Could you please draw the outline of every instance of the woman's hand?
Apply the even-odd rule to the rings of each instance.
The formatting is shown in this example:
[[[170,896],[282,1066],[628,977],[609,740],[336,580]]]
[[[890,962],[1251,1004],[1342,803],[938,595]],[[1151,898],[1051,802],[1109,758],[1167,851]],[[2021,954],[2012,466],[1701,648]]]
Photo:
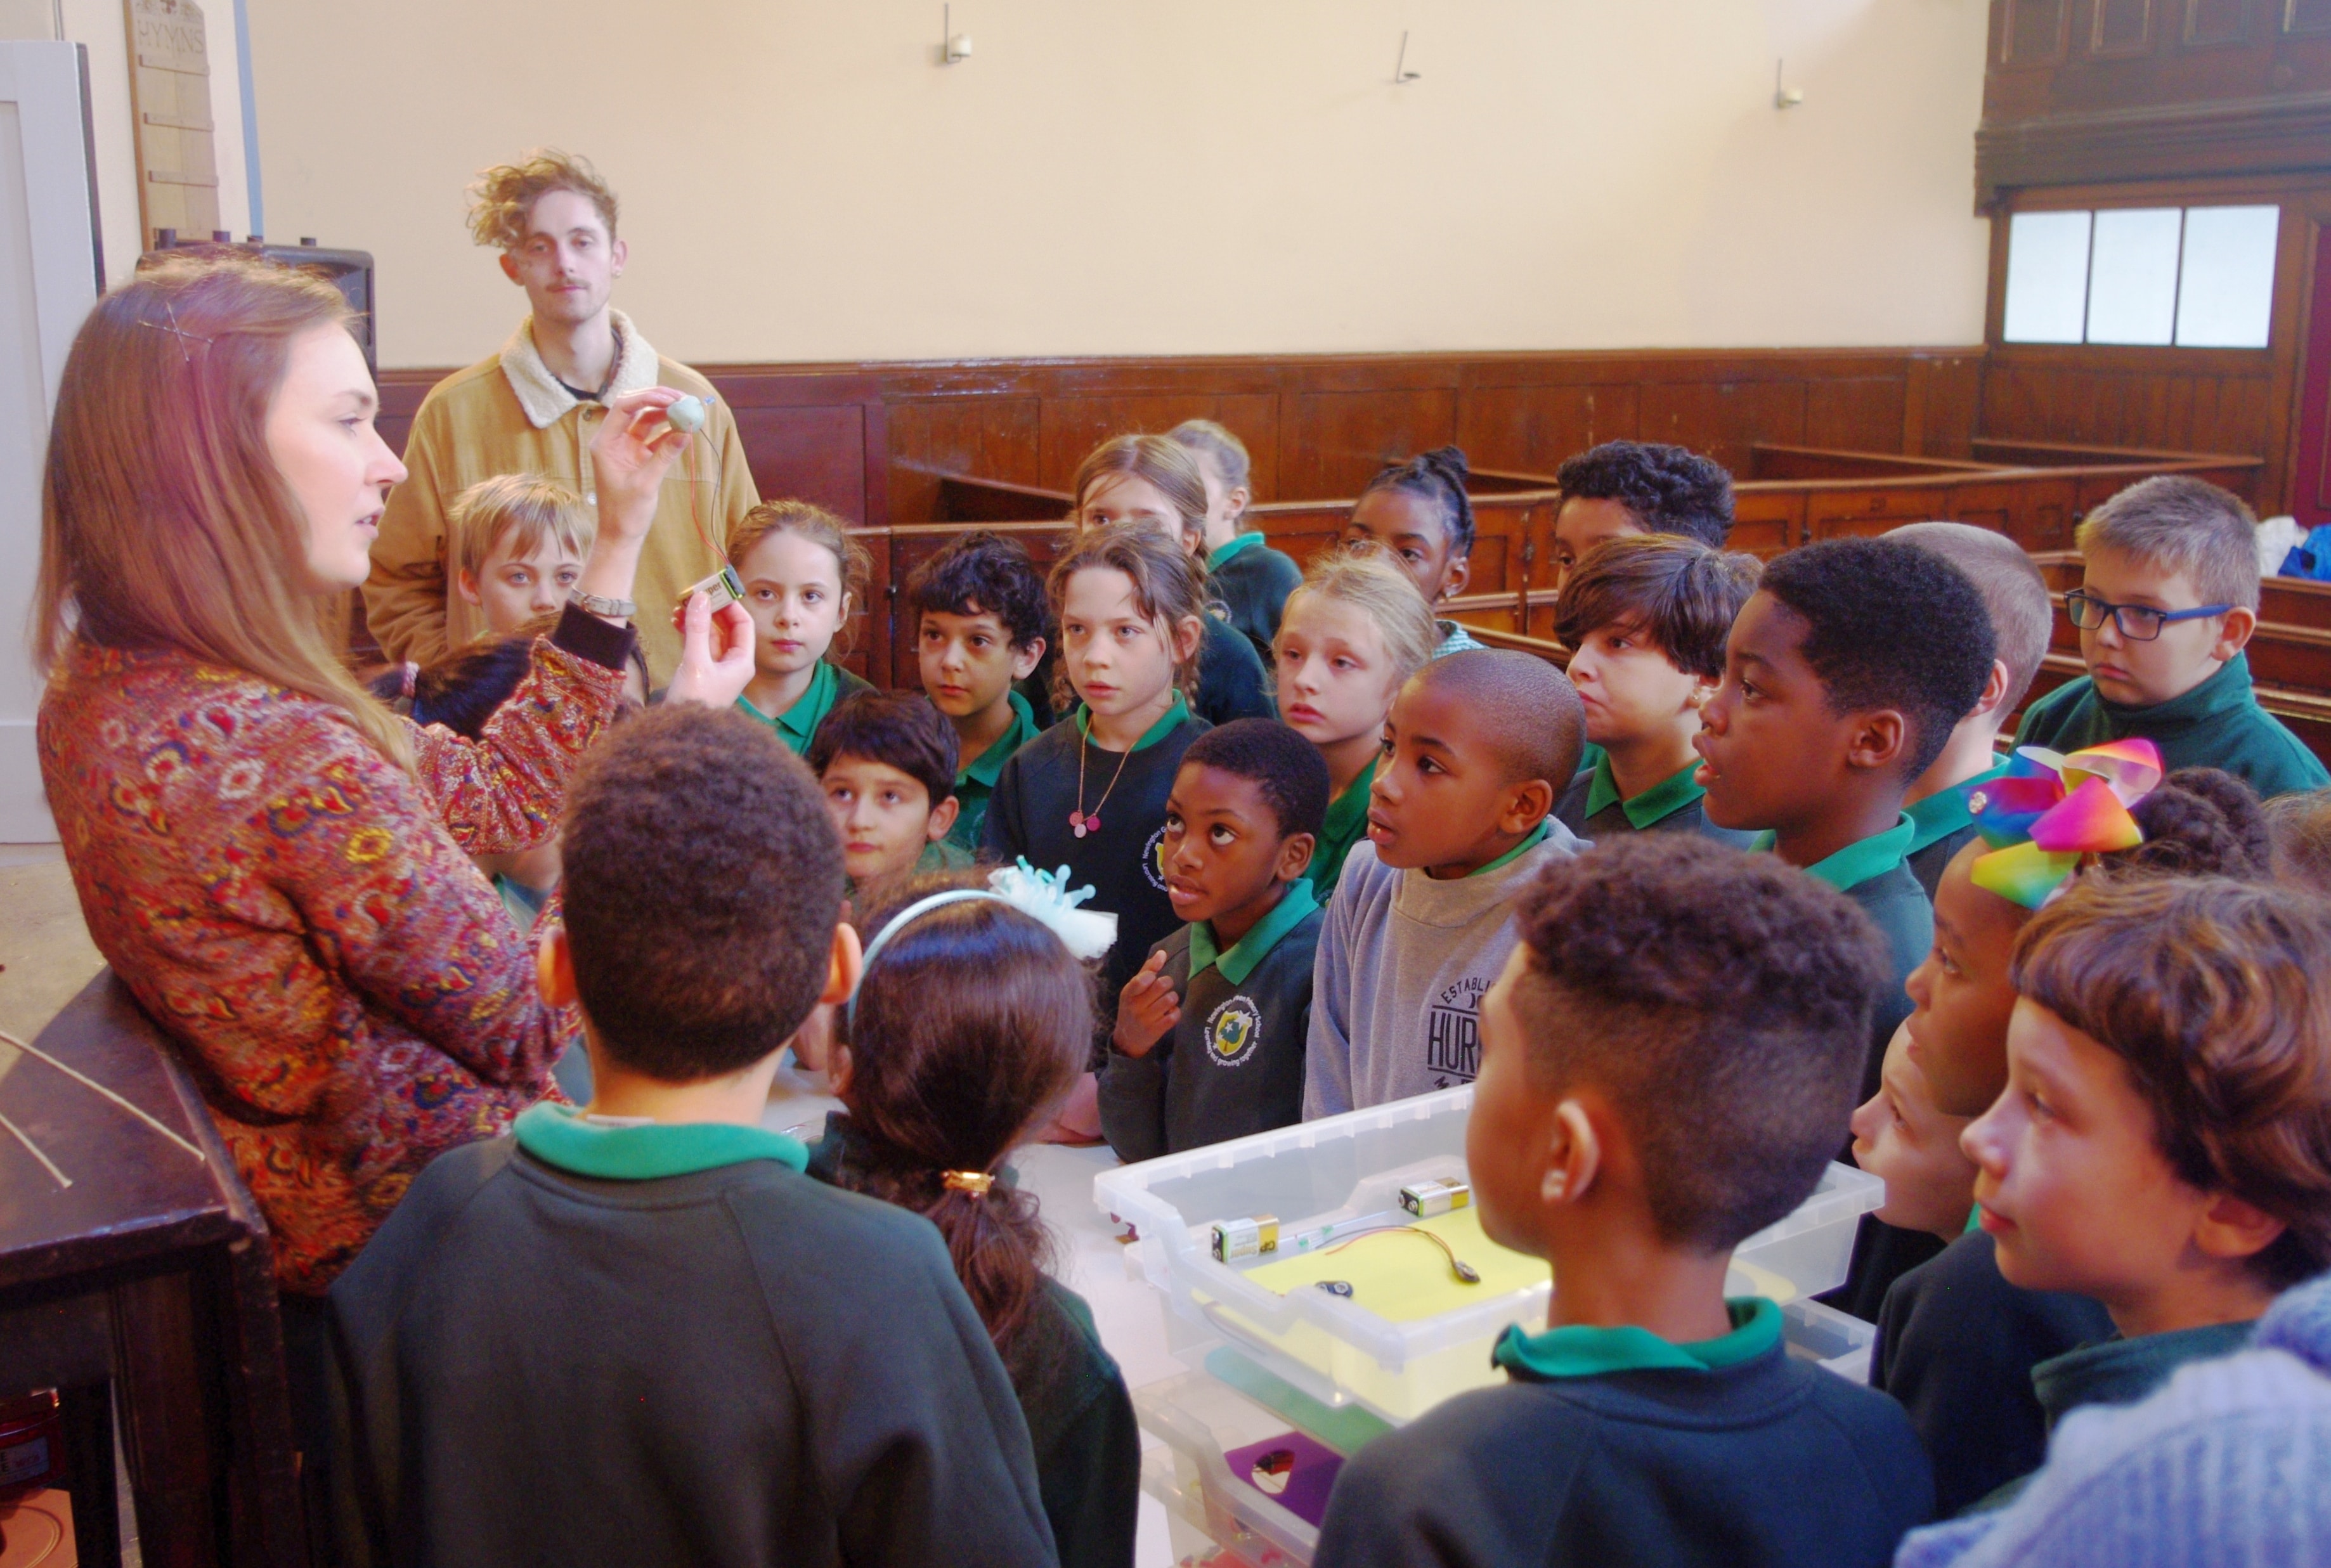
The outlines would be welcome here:
[[[667,689],[665,701],[695,701],[718,709],[731,707],[755,675],[755,632],[751,618],[740,604],[728,603],[716,615],[706,594],[691,594],[681,617],[682,651],[674,677]]]
[[[662,482],[689,443],[689,435],[671,429],[662,411],[684,394],[670,387],[655,386],[614,396],[591,446],[593,482],[597,497],[598,537],[636,543],[644,539],[654,518]]]

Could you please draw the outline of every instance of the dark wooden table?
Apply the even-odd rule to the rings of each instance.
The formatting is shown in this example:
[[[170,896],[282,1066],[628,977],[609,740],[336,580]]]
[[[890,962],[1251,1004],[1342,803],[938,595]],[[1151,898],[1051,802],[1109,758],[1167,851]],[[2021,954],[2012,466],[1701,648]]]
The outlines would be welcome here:
[[[262,1221],[215,1133],[191,1079],[124,987],[106,970],[56,1017],[33,1043],[138,1107],[202,1150],[201,1157],[44,1061],[0,1043],[0,1110],[71,1183],[66,1188],[17,1137],[0,1127],[0,1397],[48,1387],[61,1390],[80,1561],[110,1564],[120,1558],[113,1452],[117,1410],[144,1563],[161,1568],[233,1563],[298,1568],[307,1554],[270,1246]]]

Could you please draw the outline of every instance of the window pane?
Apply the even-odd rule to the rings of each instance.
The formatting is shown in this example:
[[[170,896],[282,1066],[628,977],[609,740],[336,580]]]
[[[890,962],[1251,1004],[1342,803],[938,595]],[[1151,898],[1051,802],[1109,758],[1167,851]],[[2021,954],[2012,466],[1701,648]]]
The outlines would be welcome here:
[[[2275,205],[2193,208],[2187,210],[2175,342],[2183,347],[2262,348],[2268,347],[2279,209]]]
[[[2091,213],[2080,211],[2017,213],[2012,217],[2003,334],[2009,342],[2079,343],[2083,335]]]
[[[2088,302],[2087,341],[2101,344],[2170,345],[2177,297],[2181,211],[2169,208],[2103,210],[2095,214]]]

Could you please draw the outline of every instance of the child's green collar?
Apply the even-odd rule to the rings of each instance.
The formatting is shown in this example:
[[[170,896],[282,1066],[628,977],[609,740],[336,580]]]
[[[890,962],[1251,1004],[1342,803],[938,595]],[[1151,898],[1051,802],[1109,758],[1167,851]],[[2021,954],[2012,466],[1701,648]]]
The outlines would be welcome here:
[[[1492,1361],[1516,1376],[1535,1381],[1604,1375],[1631,1371],[1660,1369],[1702,1372],[1736,1365],[1774,1350],[1782,1340],[1782,1316],[1778,1307],[1767,1297],[1755,1297],[1726,1299],[1733,1331],[1716,1338],[1678,1345],[1638,1326],[1565,1326],[1531,1335],[1510,1325],[1494,1348]]]
[[[2005,774],[2009,763],[1996,759],[1992,769],[1939,791],[1903,809],[1917,829],[1907,854],[1916,854],[1973,823],[1968,805],[1968,793],[1976,787],[1995,781]]]
[[[575,1174],[611,1180],[654,1180],[762,1159],[777,1161],[800,1173],[807,1164],[807,1147],[789,1136],[731,1123],[664,1123],[622,1126],[594,1124],[576,1108],[545,1101],[529,1107],[516,1119],[513,1130],[519,1147],[544,1164]]]
[[[1694,779],[1698,763],[1689,764],[1676,774],[1628,800],[1622,800],[1607,752],[1594,762],[1584,813],[1589,819],[1615,803],[1620,805],[1630,825],[1638,830],[1645,829],[1704,796],[1705,791]]]
[[[1318,907],[1310,881],[1299,878],[1285,885],[1278,903],[1227,950],[1218,949],[1211,923],[1202,921],[1190,924],[1189,974],[1193,979],[1209,966],[1216,966],[1232,985],[1241,985],[1280,941]]]
[[[1006,696],[1013,717],[1011,726],[975,757],[966,760],[958,770],[956,783],[960,784],[967,781],[992,790],[1006,761],[1039,732],[1031,706],[1018,690],[1007,689]]]
[[[1550,815],[1543,819],[1511,849],[1468,875],[1472,876],[1484,875],[1504,868],[1546,840],[1551,832],[1553,820]]]
[[[1908,812],[1900,813],[1896,827],[1849,845],[1807,869],[1806,872],[1841,891],[1848,891],[1893,869],[1906,858],[1917,835],[1917,824]],[[1748,845],[1751,852],[1772,851],[1776,841],[1776,832],[1765,829]]]
[[[1218,571],[1223,564],[1248,549],[1263,545],[1266,541],[1265,536],[1259,531],[1239,534],[1209,552],[1204,562],[1208,572]]]
[[[1177,688],[1173,691],[1171,703],[1166,713],[1139,736],[1131,749],[1136,752],[1146,749],[1162,740],[1190,717],[1184,693]],[[1089,741],[1091,737],[1091,714],[1089,705],[1080,702],[1075,714],[1075,722],[1080,736]]]

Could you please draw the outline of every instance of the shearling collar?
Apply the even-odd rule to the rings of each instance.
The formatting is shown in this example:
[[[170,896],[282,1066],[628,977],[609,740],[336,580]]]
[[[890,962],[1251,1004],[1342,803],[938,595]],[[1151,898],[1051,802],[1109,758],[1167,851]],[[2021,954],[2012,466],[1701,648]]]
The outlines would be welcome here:
[[[548,428],[579,403],[548,369],[536,345],[530,314],[500,351],[500,365],[530,423],[537,429]],[[643,389],[658,383],[659,355],[638,332],[623,312],[610,308],[609,316],[617,344],[617,365],[608,390],[609,395]]]

